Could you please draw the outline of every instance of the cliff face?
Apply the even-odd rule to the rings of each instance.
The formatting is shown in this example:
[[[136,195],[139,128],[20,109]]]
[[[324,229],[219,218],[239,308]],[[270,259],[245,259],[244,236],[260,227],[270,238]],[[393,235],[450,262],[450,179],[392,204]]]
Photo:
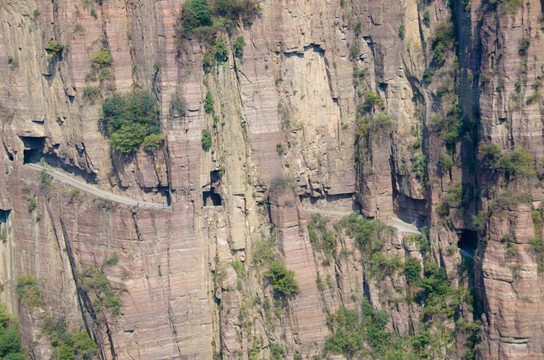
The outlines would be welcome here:
[[[65,319],[70,329],[86,329],[98,345],[100,359],[253,358],[322,354],[326,338],[337,330],[329,317],[341,308],[359,309],[363,298],[390,315],[385,329],[401,337],[428,332],[435,339],[421,346],[433,358],[470,358],[467,348],[483,359],[543,358],[542,259],[541,163],[543,159],[541,86],[543,42],[541,2],[456,2],[374,1],[361,3],[315,1],[259,2],[257,13],[221,35],[227,40],[227,59],[206,65],[215,45],[175,32],[183,3],[169,0],[41,1],[5,1],[0,8],[0,119],[2,123],[0,168],[1,271],[1,301],[20,317],[22,338],[33,359],[48,358],[54,349],[40,333],[44,314]],[[159,102],[161,127],[167,140],[153,153],[142,150],[127,155],[110,148],[101,108],[105,98],[137,89],[150,90]],[[406,273],[411,258],[421,265],[416,277],[432,278],[433,263],[444,269],[452,289],[445,313],[429,313],[430,300]],[[340,218],[355,210],[395,226],[396,234],[379,237],[382,243],[365,253],[365,245]],[[280,299],[263,275],[273,257],[295,272],[299,294]],[[30,307],[18,293],[17,279],[24,275],[35,275],[40,301]],[[53,170],[91,184],[100,196],[27,165],[42,159]],[[529,157],[524,172],[501,165],[521,147]],[[91,59],[103,48],[112,56],[111,65],[98,68]],[[202,129],[212,132],[212,144],[208,152],[202,148]],[[53,38],[65,47],[56,55],[44,49]],[[235,57],[233,44],[242,35],[246,45]],[[125,204],[107,200],[110,193],[128,198]],[[476,329],[478,341],[469,340],[466,323]],[[490,143],[498,153],[490,166]],[[214,102],[204,105],[207,92]]]

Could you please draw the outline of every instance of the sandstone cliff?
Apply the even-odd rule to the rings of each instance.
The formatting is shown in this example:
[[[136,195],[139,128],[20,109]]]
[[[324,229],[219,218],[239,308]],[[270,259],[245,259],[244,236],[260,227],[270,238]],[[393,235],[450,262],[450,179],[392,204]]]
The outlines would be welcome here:
[[[226,42],[226,53],[219,58],[212,42],[178,32],[183,1],[119,0],[52,1],[3,1],[0,7],[0,120],[2,124],[0,162],[1,300],[20,320],[21,337],[32,359],[47,359],[56,350],[43,334],[44,314],[66,321],[68,328],[87,331],[98,346],[100,359],[253,359],[339,356],[324,347],[341,326],[331,316],[347,309],[360,311],[363,300],[387,314],[386,335],[406,340],[431,358],[538,359],[544,356],[542,209],[542,141],[543,11],[541,2],[419,1],[260,1],[248,18],[236,17],[233,26],[217,30]],[[159,104],[161,129],[167,138],[156,151],[124,154],[111,147],[102,115],[102,102],[113,94],[149,89]],[[279,298],[264,275],[273,258],[295,272],[299,294]],[[364,216],[392,224],[397,231],[373,228],[370,244],[359,239],[350,221],[339,219],[358,209]],[[40,300],[32,305],[22,300],[16,281],[27,274],[35,277]],[[96,195],[47,174],[56,170],[96,188]],[[435,279],[447,284],[440,307],[429,294]],[[202,147],[203,128],[213,135],[210,150]],[[57,52],[45,51],[52,39],[65,47]],[[105,50],[112,60],[98,64],[95,55]],[[41,172],[27,165],[42,160],[49,170]],[[235,51],[237,37],[244,36],[243,53]],[[108,200],[109,193],[127,198],[125,203]],[[426,291],[410,276],[428,280]],[[417,274],[407,272],[415,258]],[[372,359],[372,352],[356,355]]]

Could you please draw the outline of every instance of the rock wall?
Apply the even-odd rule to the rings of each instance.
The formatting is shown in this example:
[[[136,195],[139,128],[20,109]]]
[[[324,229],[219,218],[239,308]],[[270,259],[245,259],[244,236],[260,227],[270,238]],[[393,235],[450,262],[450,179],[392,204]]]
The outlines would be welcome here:
[[[42,312],[65,318],[71,328],[88,330],[100,349],[102,359],[269,358],[276,343],[288,356],[321,354],[328,333],[327,315],[343,306],[355,310],[363,297],[390,314],[389,328],[401,335],[419,331],[420,306],[393,302],[392,298],[409,296],[406,279],[400,274],[372,280],[353,239],[338,231],[332,263],[311,241],[306,225],[313,211],[335,220],[356,209],[366,216],[392,222],[396,218],[429,230],[431,261],[444,267],[452,284],[470,286],[460,275],[462,258],[456,245],[463,233],[477,232],[477,251],[474,262],[478,306],[472,311],[457,310],[468,321],[482,319],[483,329],[476,356],[488,359],[542,358],[542,279],[531,240],[541,236],[534,215],[543,197],[538,176],[505,185],[506,176],[492,172],[477,154],[482,145],[497,144],[506,152],[524,146],[539,169],[542,158],[542,3],[536,1],[487,3],[392,1],[379,2],[261,1],[250,25],[239,22],[231,33],[225,32],[229,59],[203,71],[204,53],[213,56],[213,46],[175,34],[182,1],[6,1],[0,8],[0,119],[2,126],[0,154],[0,211],[3,242],[0,246],[0,300],[20,316],[23,341],[35,359],[47,358],[51,346],[39,336]],[[135,89],[149,89],[158,100],[166,141],[157,151],[122,154],[110,147],[100,112],[104,98]],[[267,268],[256,259],[255,245],[272,235],[275,257],[296,273],[300,294],[278,302],[269,283],[262,277]],[[58,180],[51,182],[24,164],[42,159],[53,168],[61,169],[103,191],[158,206],[132,207],[95,197]],[[384,256],[423,260],[420,249],[410,241],[412,233],[400,227],[397,236],[384,243]],[[31,312],[17,300],[17,279],[24,275],[35,275],[43,302]],[[505,188],[531,193],[531,201],[497,215],[489,205]],[[119,315],[95,301],[105,301],[105,291],[84,285],[84,273],[93,270],[102,275],[121,304]],[[450,25],[454,39],[443,49],[445,60],[436,60],[436,34]],[[111,67],[97,72],[90,60],[102,48],[112,55]],[[465,346],[458,335],[457,343],[443,346],[451,351],[435,358],[461,358]],[[241,58],[234,55],[231,44],[242,34],[246,44]],[[53,57],[44,48],[54,38],[66,47]],[[459,184],[464,186],[460,202],[442,207]],[[212,148],[205,152],[201,143],[203,128],[212,131]],[[489,215],[483,227],[474,225],[472,218],[481,211]],[[179,97],[186,113],[171,112],[172,100]],[[205,112],[204,99],[208,91],[213,98],[213,112]],[[461,121],[454,140],[451,134],[453,117]],[[443,167],[444,153],[453,163]],[[95,97],[87,94],[93,87],[99,91]]]

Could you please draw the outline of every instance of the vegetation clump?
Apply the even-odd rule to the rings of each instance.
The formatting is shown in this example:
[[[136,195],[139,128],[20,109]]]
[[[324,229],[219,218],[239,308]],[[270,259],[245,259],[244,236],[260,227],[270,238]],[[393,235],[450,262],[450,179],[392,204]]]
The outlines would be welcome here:
[[[309,237],[311,243],[314,249],[324,252],[325,259],[322,263],[327,266],[331,262],[336,242],[332,227],[328,225],[328,220],[319,214],[312,214],[311,218],[307,225]]]
[[[501,147],[496,144],[489,144],[480,146],[480,152],[478,156],[485,166],[492,171],[502,173],[509,180],[530,178],[536,176],[536,168],[534,159],[527,151],[524,147],[519,147],[512,151],[503,152]]]
[[[64,50],[64,46],[57,41],[56,39],[52,39],[46,44],[45,49],[50,59],[51,58],[55,56],[61,55],[62,51]]]
[[[401,24],[399,28],[398,34],[401,39],[404,39],[405,37],[405,25],[403,24]]]
[[[199,40],[204,40],[211,43],[214,39],[216,34],[221,31],[232,31],[240,18],[243,24],[250,24],[252,19],[258,12],[258,5],[252,0],[217,0],[213,1],[205,0],[190,0],[184,3],[180,17],[178,19],[175,30],[178,39],[186,38],[191,39],[195,38]]]
[[[146,151],[153,151],[157,149],[164,139],[164,135],[160,133],[159,110],[154,97],[149,91],[133,91],[132,93],[121,95],[116,95],[105,100],[103,104],[103,114],[110,137],[111,146],[123,153],[128,153],[136,151],[145,141]]]
[[[402,268],[402,262],[398,256],[388,257],[381,251],[384,245],[386,240],[391,239],[397,231],[392,227],[379,220],[370,220],[362,217],[356,212],[341,219],[336,226],[339,231],[343,230],[346,234],[355,239],[357,245],[361,253],[361,259],[366,264],[368,273],[377,279],[382,279],[387,275],[391,275]]]
[[[442,22],[437,25],[435,29],[435,33],[432,40],[433,56],[433,61],[437,66],[441,66],[445,62],[446,58],[445,53],[453,43],[455,39],[452,25]]]
[[[284,264],[278,261],[275,261],[268,265],[268,271],[264,273],[265,278],[269,280],[273,288],[278,295],[283,296],[288,296],[293,295],[298,293],[299,289],[298,282],[294,278],[295,272],[287,269]]]
[[[244,48],[246,44],[243,36],[238,36],[240,37],[237,37],[234,43],[234,55],[239,58],[242,58],[243,56]]]
[[[0,303],[0,359],[11,360],[26,360],[28,359],[21,344],[20,337],[18,330],[18,324],[17,319],[11,316],[4,305]]]
[[[442,198],[442,202],[437,205],[436,209],[438,213],[441,217],[447,217],[450,213],[450,209],[454,208],[458,208],[462,206],[463,191],[463,187],[462,183],[457,183],[454,187],[450,189],[444,194]]]
[[[382,97],[376,93],[370,90],[366,92],[365,97],[363,102],[359,103],[357,109],[359,114],[364,114],[376,107],[382,107],[384,103],[384,101]]]
[[[102,48],[96,53],[91,57],[91,67],[97,70],[100,70],[107,67],[111,67],[113,59],[108,49],[104,48]]]
[[[204,106],[205,112],[209,114],[212,113],[213,113],[213,105],[214,103],[212,95],[210,91],[207,91],[204,101]]]
[[[41,324],[42,334],[48,337],[51,343],[53,349],[54,359],[61,360],[84,359],[82,360],[93,359],[98,353],[98,348],[96,344],[90,337],[86,331],[77,331],[69,329],[67,325],[64,316],[55,321],[49,314],[45,313],[41,318]]]
[[[212,136],[210,131],[206,129],[203,129],[202,132],[201,144],[203,149],[206,151],[210,149],[212,144]]]
[[[80,285],[81,289],[87,293],[92,293],[96,296],[92,304],[95,311],[101,313],[105,309],[109,310],[111,314],[115,316],[120,313],[121,304],[118,298],[111,289],[105,276],[94,268],[90,267],[86,267],[79,275]]]
[[[363,116],[359,119],[356,134],[359,137],[364,137],[368,135],[373,136],[386,136],[390,134],[392,130],[392,122],[390,117],[381,112],[371,115]]]
[[[432,82],[432,78],[434,74],[434,72],[429,68],[425,68],[423,76],[423,82],[427,84],[431,83]]]
[[[36,278],[30,275],[26,275],[18,278],[17,281],[17,298],[19,303],[27,308],[30,313],[33,309],[42,305],[42,300],[41,295],[38,288]]]

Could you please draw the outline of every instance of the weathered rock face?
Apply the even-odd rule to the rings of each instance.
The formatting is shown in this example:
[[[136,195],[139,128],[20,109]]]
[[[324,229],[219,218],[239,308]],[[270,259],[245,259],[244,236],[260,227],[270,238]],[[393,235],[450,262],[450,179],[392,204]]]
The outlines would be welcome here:
[[[327,315],[342,307],[358,309],[362,298],[391,315],[387,327],[400,335],[420,332],[421,305],[398,300],[415,296],[401,271],[373,279],[354,239],[339,230],[332,232],[337,240],[327,255],[312,242],[306,226],[312,213],[336,219],[354,210],[385,221],[397,218],[428,229],[430,244],[426,261],[442,265],[453,285],[473,286],[461,276],[461,259],[456,242],[465,236],[477,251],[474,263],[478,305],[471,312],[461,303],[456,313],[468,322],[482,319],[481,341],[475,352],[483,359],[543,358],[544,354],[543,282],[532,239],[543,237],[536,212],[543,197],[537,175],[513,181],[503,172],[491,170],[477,153],[483,145],[497,144],[507,152],[523,146],[532,157],[537,171],[543,158],[542,121],[542,2],[488,4],[436,1],[425,4],[410,0],[354,3],[318,1],[260,2],[258,15],[226,36],[228,59],[203,71],[204,53],[213,57],[212,46],[176,36],[175,25],[183,4],[179,1],[121,0],[48,2],[6,1],[0,9],[0,118],[1,124],[0,171],[1,301],[20,316],[23,341],[34,359],[47,359],[53,349],[40,335],[41,313],[65,318],[70,328],[89,330],[103,359],[270,358],[276,343],[289,357],[321,354],[328,333]],[[161,126],[168,139],[157,151],[122,154],[110,148],[101,114],[104,98],[134,89],[150,89],[159,102]],[[279,301],[268,281],[262,279],[266,268],[261,244],[297,275],[300,293]],[[423,260],[422,251],[412,240],[414,231],[397,224],[397,235],[386,240],[381,250],[387,258]],[[54,168],[61,169],[103,191],[104,200],[47,177],[24,164],[42,159]],[[34,275],[43,301],[32,311],[18,301],[16,280],[22,275]],[[531,200],[508,205],[505,212],[496,211],[496,199],[505,190],[530,193]],[[461,335],[432,356],[439,358],[461,357],[466,346]],[[95,70],[90,58],[103,48],[112,55],[111,68]],[[107,201],[107,193],[117,193],[147,206],[136,208]],[[231,45],[240,34],[246,39],[243,56],[235,57]],[[54,38],[66,47],[53,57],[44,48]],[[202,129],[212,131],[212,149],[202,150]],[[213,111],[206,113],[203,103],[207,92],[213,97]],[[172,111],[172,102],[179,97],[185,113]],[[112,297],[116,296],[121,305],[118,315]],[[484,222],[471,221],[481,211]],[[444,328],[456,330],[453,321]]]

